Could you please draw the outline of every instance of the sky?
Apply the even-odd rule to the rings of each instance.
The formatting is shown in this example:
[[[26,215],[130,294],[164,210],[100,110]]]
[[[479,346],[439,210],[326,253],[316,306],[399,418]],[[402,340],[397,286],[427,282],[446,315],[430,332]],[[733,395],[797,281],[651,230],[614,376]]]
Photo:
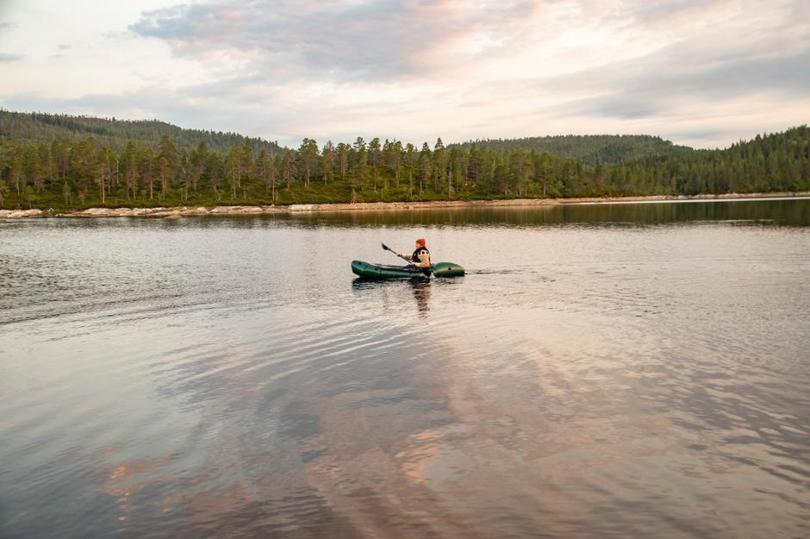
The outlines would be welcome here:
[[[810,3],[806,0],[714,0],[471,1],[429,0],[384,1],[202,0],[86,1],[0,0],[0,108],[135,119],[157,118],[183,127],[237,132],[297,147],[303,138],[350,142],[358,136],[432,143],[440,136],[445,143],[479,139],[569,134],[650,134],[699,148],[722,147],[756,135],[810,122]]]

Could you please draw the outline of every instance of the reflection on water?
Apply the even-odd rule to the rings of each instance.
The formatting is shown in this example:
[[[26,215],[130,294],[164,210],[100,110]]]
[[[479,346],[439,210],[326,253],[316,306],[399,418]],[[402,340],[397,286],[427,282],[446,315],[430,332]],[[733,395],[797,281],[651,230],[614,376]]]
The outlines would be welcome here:
[[[424,315],[428,313],[430,309],[430,292],[431,294],[430,285],[431,287],[430,281],[412,281],[411,284],[419,313]]]
[[[352,283],[352,287],[356,294],[371,294],[382,297],[385,303],[390,293],[388,289],[396,289],[411,288],[415,301],[418,313],[423,316],[427,316],[430,310],[431,284],[436,279],[428,280],[420,278],[407,280],[385,280],[379,281],[356,278]],[[458,282],[464,278],[458,278]]]
[[[799,198],[757,201],[753,200],[718,201],[712,200],[693,202],[589,204],[585,205],[555,205],[532,207],[485,207],[453,210],[441,209],[425,209],[402,211],[341,212],[278,216],[277,219],[305,226],[431,226],[468,226],[472,225],[527,226],[539,226],[569,224],[624,224],[643,225],[694,222],[698,221],[755,222],[788,226],[806,226],[810,220],[810,198]]]
[[[265,218],[146,220],[41,220],[0,222],[0,537],[7,538],[142,536],[242,537],[684,537],[806,537],[810,532],[810,437],[809,290],[810,218],[807,201],[791,201],[401,213]],[[464,278],[382,282],[353,281],[348,260],[380,261],[379,241],[406,242],[426,236],[438,260],[456,260],[470,270]]]

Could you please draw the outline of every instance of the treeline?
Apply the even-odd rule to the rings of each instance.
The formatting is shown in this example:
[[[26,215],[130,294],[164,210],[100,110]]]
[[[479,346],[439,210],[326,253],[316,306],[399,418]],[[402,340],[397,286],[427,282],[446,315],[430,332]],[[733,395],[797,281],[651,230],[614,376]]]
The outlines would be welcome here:
[[[519,150],[532,150],[539,154],[546,153],[559,157],[577,160],[594,167],[597,163],[608,164],[626,163],[649,157],[664,156],[684,156],[697,152],[690,147],[677,145],[657,137],[646,135],[563,135],[509,139],[487,139],[463,143],[458,145],[466,150],[475,146],[487,148],[501,152]]]
[[[157,120],[144,120],[136,121],[56,114],[11,112],[0,109],[0,141],[7,139],[47,142],[59,140],[72,140],[77,141],[92,135],[97,144],[119,151],[124,149],[129,142],[155,145],[165,136],[179,149],[191,150],[203,142],[214,151],[225,152],[234,144],[249,145],[254,152],[264,149],[273,155],[282,150],[277,143],[257,138],[246,137],[240,134],[183,128]]]
[[[686,155],[648,157],[628,163],[587,165],[583,162],[526,149],[496,150],[482,143],[446,147],[439,138],[435,144],[418,147],[401,141],[357,138],[353,143],[328,143],[321,147],[312,139],[305,139],[297,149],[283,149],[275,154],[264,147],[257,152],[251,143],[233,144],[225,151],[214,150],[204,141],[190,149],[178,147],[166,134],[155,144],[129,141],[120,151],[92,137],[43,141],[0,139],[0,207],[65,209],[98,206],[148,206],[367,201],[647,195],[690,195],[704,193],[753,192],[810,190],[810,130],[805,126],[739,143],[725,150],[692,152]]]
[[[737,143],[724,150],[701,151],[691,155],[664,157],[650,157],[617,167],[605,168],[603,173],[596,175],[597,191],[605,191],[611,194],[611,189],[619,189],[613,194],[626,195],[662,194],[691,195],[710,193],[793,192],[810,190],[810,128],[805,125],[779,133],[757,136],[751,141]],[[655,186],[656,193],[649,193],[650,186]]]

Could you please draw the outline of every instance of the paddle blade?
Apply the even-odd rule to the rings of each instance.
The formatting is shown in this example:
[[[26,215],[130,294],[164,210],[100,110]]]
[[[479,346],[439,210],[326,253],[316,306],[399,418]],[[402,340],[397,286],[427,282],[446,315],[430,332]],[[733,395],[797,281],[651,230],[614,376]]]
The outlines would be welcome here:
[[[391,251],[391,250],[388,246],[383,243],[381,243],[382,248],[385,250]]]

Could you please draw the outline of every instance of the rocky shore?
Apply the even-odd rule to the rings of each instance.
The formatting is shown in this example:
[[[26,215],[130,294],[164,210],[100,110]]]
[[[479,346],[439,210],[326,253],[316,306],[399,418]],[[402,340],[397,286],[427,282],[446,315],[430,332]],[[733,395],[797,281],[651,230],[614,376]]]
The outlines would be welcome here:
[[[196,207],[190,206],[139,208],[91,208],[83,210],[61,212],[39,209],[15,210],[0,210],[0,219],[51,217],[104,218],[113,217],[140,217],[171,218],[205,216],[291,214],[302,213],[357,211],[399,211],[452,208],[522,207],[585,204],[608,204],[623,203],[734,200],[780,198],[810,198],[810,192],[789,193],[758,193],[682,196],[601,197],[556,199],[520,199],[465,201],[387,202],[310,204]]]
[[[158,218],[235,215],[260,215],[355,211],[386,211],[395,210],[404,211],[418,209],[453,208],[554,205],[560,202],[554,199],[515,199],[511,200],[469,201],[388,202],[358,203],[302,204],[280,205],[197,207],[188,206],[141,208],[91,208],[83,210],[60,212],[39,209],[21,210],[0,210],[0,218],[65,217],[93,218],[108,217],[153,217]]]

